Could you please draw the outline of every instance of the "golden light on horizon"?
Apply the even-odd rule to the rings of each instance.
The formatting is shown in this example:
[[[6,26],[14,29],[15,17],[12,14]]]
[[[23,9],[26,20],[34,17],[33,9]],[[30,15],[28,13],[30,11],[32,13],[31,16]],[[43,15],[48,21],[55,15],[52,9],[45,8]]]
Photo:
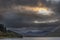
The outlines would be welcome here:
[[[40,6],[32,7],[34,6],[21,6],[21,5],[17,7],[14,7],[15,10],[18,10],[23,13],[24,12],[29,13],[27,14],[31,14],[28,12],[33,12],[33,14],[37,14],[40,15],[38,14],[42,15],[46,15],[51,16],[49,15],[54,14],[51,8],[49,8],[45,6],[42,5],[44,4],[40,4]]]
[[[51,15],[52,13],[51,14],[52,11],[50,9],[46,8],[39,8],[38,13],[38,14],[45,15]]]

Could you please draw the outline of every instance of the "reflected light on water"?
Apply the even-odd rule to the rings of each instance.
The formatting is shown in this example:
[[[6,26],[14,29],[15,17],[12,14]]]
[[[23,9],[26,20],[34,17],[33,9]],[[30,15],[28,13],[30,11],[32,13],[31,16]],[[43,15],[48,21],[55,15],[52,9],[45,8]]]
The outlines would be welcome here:
[[[1,40],[60,40],[60,38],[58,37],[25,37],[23,38],[8,38],[0,39]]]

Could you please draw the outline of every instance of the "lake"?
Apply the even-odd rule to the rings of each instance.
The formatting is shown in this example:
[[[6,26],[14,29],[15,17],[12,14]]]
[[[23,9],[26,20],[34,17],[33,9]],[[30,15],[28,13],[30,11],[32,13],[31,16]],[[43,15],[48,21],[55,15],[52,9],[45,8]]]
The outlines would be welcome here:
[[[60,37],[26,37],[22,38],[6,38],[0,39],[1,40],[60,40]]]

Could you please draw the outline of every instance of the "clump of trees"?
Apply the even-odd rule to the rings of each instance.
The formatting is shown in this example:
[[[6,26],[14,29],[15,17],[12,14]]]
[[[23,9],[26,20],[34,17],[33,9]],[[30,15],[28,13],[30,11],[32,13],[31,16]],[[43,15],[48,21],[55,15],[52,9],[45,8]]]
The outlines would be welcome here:
[[[6,27],[4,27],[4,24],[0,24],[0,31],[2,32],[6,32]]]

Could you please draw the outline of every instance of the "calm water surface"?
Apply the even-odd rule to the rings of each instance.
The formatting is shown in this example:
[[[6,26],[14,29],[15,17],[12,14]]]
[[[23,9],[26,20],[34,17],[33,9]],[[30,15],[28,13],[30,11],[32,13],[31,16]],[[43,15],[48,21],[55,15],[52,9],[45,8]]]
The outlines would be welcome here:
[[[0,39],[1,40],[60,40],[60,37],[26,37],[22,38],[8,38]]]

